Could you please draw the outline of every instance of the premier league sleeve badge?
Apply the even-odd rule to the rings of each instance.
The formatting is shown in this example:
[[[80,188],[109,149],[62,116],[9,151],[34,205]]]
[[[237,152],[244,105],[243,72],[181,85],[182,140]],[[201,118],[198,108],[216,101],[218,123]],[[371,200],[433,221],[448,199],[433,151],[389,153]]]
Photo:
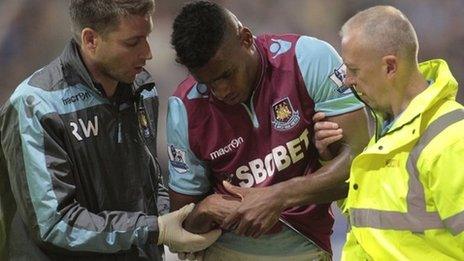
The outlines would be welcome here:
[[[189,169],[189,168],[186,161],[186,154],[185,150],[178,148],[173,145],[169,145],[168,148],[168,154],[170,162],[170,163],[175,170],[179,173],[186,173]]]

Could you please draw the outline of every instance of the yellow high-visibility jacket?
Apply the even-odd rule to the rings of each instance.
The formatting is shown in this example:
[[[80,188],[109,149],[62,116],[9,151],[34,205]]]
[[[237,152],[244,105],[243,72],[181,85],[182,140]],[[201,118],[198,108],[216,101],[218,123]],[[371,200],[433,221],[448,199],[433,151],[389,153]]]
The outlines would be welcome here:
[[[463,106],[456,102],[457,83],[444,60],[432,60],[420,64],[420,69],[425,78],[431,83],[427,89],[415,97],[384,135],[375,134],[363,153],[355,158],[352,164],[349,185],[349,192],[345,208],[349,213],[351,229],[348,233],[341,260],[464,260],[464,113]]]

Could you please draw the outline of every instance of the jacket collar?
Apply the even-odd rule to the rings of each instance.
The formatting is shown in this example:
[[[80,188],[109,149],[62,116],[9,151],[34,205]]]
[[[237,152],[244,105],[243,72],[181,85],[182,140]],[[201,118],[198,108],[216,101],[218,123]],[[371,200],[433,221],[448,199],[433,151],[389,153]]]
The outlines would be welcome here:
[[[455,100],[457,94],[458,86],[457,82],[451,73],[447,64],[444,60],[437,59],[424,62],[419,64],[419,69],[427,81],[432,82],[425,90],[414,98],[393,125],[391,129],[392,131],[405,125],[413,121],[414,119],[444,100]]]

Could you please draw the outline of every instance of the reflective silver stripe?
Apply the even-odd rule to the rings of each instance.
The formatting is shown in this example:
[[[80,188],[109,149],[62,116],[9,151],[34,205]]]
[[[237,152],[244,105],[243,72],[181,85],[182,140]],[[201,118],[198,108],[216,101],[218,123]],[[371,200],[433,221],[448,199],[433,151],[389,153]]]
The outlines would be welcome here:
[[[442,228],[443,226],[441,222],[435,226],[434,222],[436,213],[430,213],[422,214],[419,216],[415,216],[408,213],[399,212],[395,211],[389,211],[369,209],[351,209],[350,216],[352,224],[358,227],[369,227],[381,229],[408,230],[415,232],[422,232],[423,230],[424,223],[428,223],[430,227],[427,229],[436,228]]]
[[[388,211],[369,209],[364,209],[350,208],[350,221],[352,225],[359,227],[369,227],[382,229],[405,230],[416,232],[422,232],[429,229],[445,228],[445,224],[454,231],[463,231],[464,227],[463,214],[458,215],[462,219],[452,217],[449,221],[450,227],[447,221],[444,224],[437,212],[427,212],[424,189],[419,179],[419,171],[417,168],[417,161],[424,148],[440,133],[448,127],[457,122],[464,119],[464,110],[458,109],[443,115],[429,125],[409,155],[406,166],[409,176],[408,184],[409,188],[406,199],[408,212]]]
[[[411,230],[415,232],[422,232],[427,229],[441,228],[445,227],[437,212],[426,212],[426,205],[424,188],[419,179],[420,172],[417,168],[417,161],[424,148],[440,133],[453,124],[463,119],[464,119],[464,111],[460,109],[443,115],[430,124],[422,135],[410,154],[406,165],[409,176],[409,180],[408,184],[409,188],[407,196],[407,204],[408,210],[407,215],[417,217],[415,218],[420,218],[422,226],[416,227],[411,225]]]
[[[453,235],[457,235],[463,232],[464,232],[464,211],[461,212],[456,214],[448,218],[443,221],[445,223],[446,227],[450,229]]]

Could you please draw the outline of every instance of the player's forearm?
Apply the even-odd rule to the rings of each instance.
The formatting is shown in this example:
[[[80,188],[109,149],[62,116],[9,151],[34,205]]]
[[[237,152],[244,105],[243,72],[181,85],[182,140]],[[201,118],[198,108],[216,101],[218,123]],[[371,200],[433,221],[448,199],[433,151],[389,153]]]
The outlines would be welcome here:
[[[285,208],[309,204],[328,202],[342,198],[347,195],[347,187],[345,184],[349,176],[349,169],[352,158],[352,154],[351,149],[347,146],[341,146],[338,156],[322,167],[314,173],[299,177],[293,178],[287,181],[275,185],[281,197],[285,200],[284,203]]]
[[[337,185],[330,189],[323,191],[315,193],[310,193],[306,194],[304,199],[302,201],[307,202],[302,204],[317,204],[330,203],[334,201],[342,199],[347,197],[348,191],[348,183],[344,182],[342,183]]]
[[[212,217],[204,211],[203,211],[201,206],[201,202],[200,202],[184,221],[183,226],[187,231],[198,234],[206,233],[207,232],[218,227],[218,226],[214,221]]]
[[[240,205],[240,199],[232,196],[219,194],[212,194],[207,197],[197,204],[197,206],[187,219],[185,223],[185,228],[191,232],[199,233],[203,233],[209,231],[218,227],[228,215]]]
[[[173,211],[177,210],[188,204],[192,203],[196,204],[195,208],[190,213],[184,221],[183,227],[190,232],[195,233],[203,233],[209,231],[211,223],[202,206],[206,195],[199,195],[195,196],[182,194],[175,191],[169,188],[170,206],[170,210]]]

